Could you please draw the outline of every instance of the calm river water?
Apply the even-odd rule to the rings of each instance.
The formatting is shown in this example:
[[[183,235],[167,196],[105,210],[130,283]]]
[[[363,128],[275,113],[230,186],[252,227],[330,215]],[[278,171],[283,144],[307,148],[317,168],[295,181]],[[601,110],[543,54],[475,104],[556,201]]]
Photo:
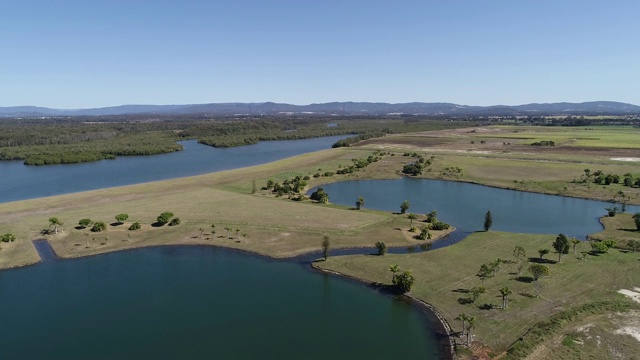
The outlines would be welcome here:
[[[25,166],[22,161],[0,161],[0,203],[6,202],[90,190],[182,177],[261,164],[301,154],[330,148],[333,143],[348,136],[333,136],[310,139],[283,141],[269,141],[246,146],[227,148],[216,148],[199,144],[194,140],[181,142],[183,151],[160,155],[119,157],[114,160],[105,160],[89,163],[40,166]]]

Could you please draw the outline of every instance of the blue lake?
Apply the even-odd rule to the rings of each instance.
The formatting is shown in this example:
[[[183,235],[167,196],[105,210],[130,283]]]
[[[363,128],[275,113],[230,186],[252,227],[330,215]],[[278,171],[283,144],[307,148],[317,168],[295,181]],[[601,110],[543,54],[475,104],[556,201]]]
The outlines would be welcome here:
[[[89,163],[40,166],[26,166],[20,161],[0,161],[0,203],[5,202],[91,190],[202,174],[210,172],[226,170],[267,163],[293,156],[330,148],[333,143],[348,136],[332,136],[310,139],[282,141],[268,141],[246,146],[227,148],[216,148],[199,144],[195,140],[181,142],[184,149],[175,153],[146,156],[129,156]]]
[[[483,229],[484,217],[487,211],[491,210],[493,222],[492,230],[526,233],[555,234],[559,233],[584,239],[587,234],[603,230],[597,218],[606,214],[605,208],[613,205],[605,202],[500,189],[459,182],[406,178],[395,180],[352,181],[333,183],[322,186],[329,195],[330,202],[349,206],[353,206],[357,198],[362,195],[365,199],[365,207],[383,210],[400,212],[400,203],[407,199],[411,205],[408,212],[424,214],[436,209],[439,219],[458,228],[456,238],[461,239],[466,234]],[[640,212],[640,206],[627,206],[627,212]]]

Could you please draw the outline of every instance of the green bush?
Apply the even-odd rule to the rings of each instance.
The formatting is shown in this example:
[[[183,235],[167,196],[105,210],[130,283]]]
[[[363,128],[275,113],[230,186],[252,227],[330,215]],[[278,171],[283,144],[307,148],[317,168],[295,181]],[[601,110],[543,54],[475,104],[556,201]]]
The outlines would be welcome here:
[[[101,221],[98,221],[94,223],[91,229],[92,232],[100,232],[106,230],[107,226],[106,223],[105,223]]]

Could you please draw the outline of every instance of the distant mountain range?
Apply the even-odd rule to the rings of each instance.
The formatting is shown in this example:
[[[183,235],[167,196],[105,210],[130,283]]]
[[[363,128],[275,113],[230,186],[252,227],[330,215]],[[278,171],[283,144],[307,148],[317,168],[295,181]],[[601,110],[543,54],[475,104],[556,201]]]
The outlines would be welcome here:
[[[339,115],[393,115],[391,114],[458,116],[502,116],[525,115],[640,115],[640,106],[627,103],[604,101],[577,103],[537,103],[513,106],[500,105],[488,106],[472,106],[449,103],[427,103],[419,102],[403,103],[337,102],[301,105],[268,102],[262,103],[221,103],[178,105],[126,105],[111,107],[84,109],[54,109],[43,107],[30,106],[0,107],[0,117],[41,117],[64,116],[101,116],[135,114],[181,115],[200,114],[228,116],[239,115],[271,115],[294,114]]]

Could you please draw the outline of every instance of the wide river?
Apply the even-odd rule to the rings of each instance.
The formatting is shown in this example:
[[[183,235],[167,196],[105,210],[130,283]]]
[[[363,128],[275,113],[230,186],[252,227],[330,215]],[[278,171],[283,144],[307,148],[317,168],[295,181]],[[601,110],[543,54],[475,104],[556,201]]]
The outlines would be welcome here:
[[[305,260],[278,261],[224,249],[205,247],[164,247],[139,249],[71,260],[57,260],[44,243],[37,246],[45,260],[35,265],[0,272],[0,324],[0,359],[136,359],[146,358],[293,359],[370,359],[403,358],[437,359],[442,355],[431,315],[412,304],[358,283],[313,271]],[[339,137],[306,140],[266,142],[246,147],[218,149],[187,141],[182,152],[144,157],[127,157],[87,164],[28,167],[19,162],[0,162],[1,202],[185,176],[258,164],[312,151],[329,148]]]

